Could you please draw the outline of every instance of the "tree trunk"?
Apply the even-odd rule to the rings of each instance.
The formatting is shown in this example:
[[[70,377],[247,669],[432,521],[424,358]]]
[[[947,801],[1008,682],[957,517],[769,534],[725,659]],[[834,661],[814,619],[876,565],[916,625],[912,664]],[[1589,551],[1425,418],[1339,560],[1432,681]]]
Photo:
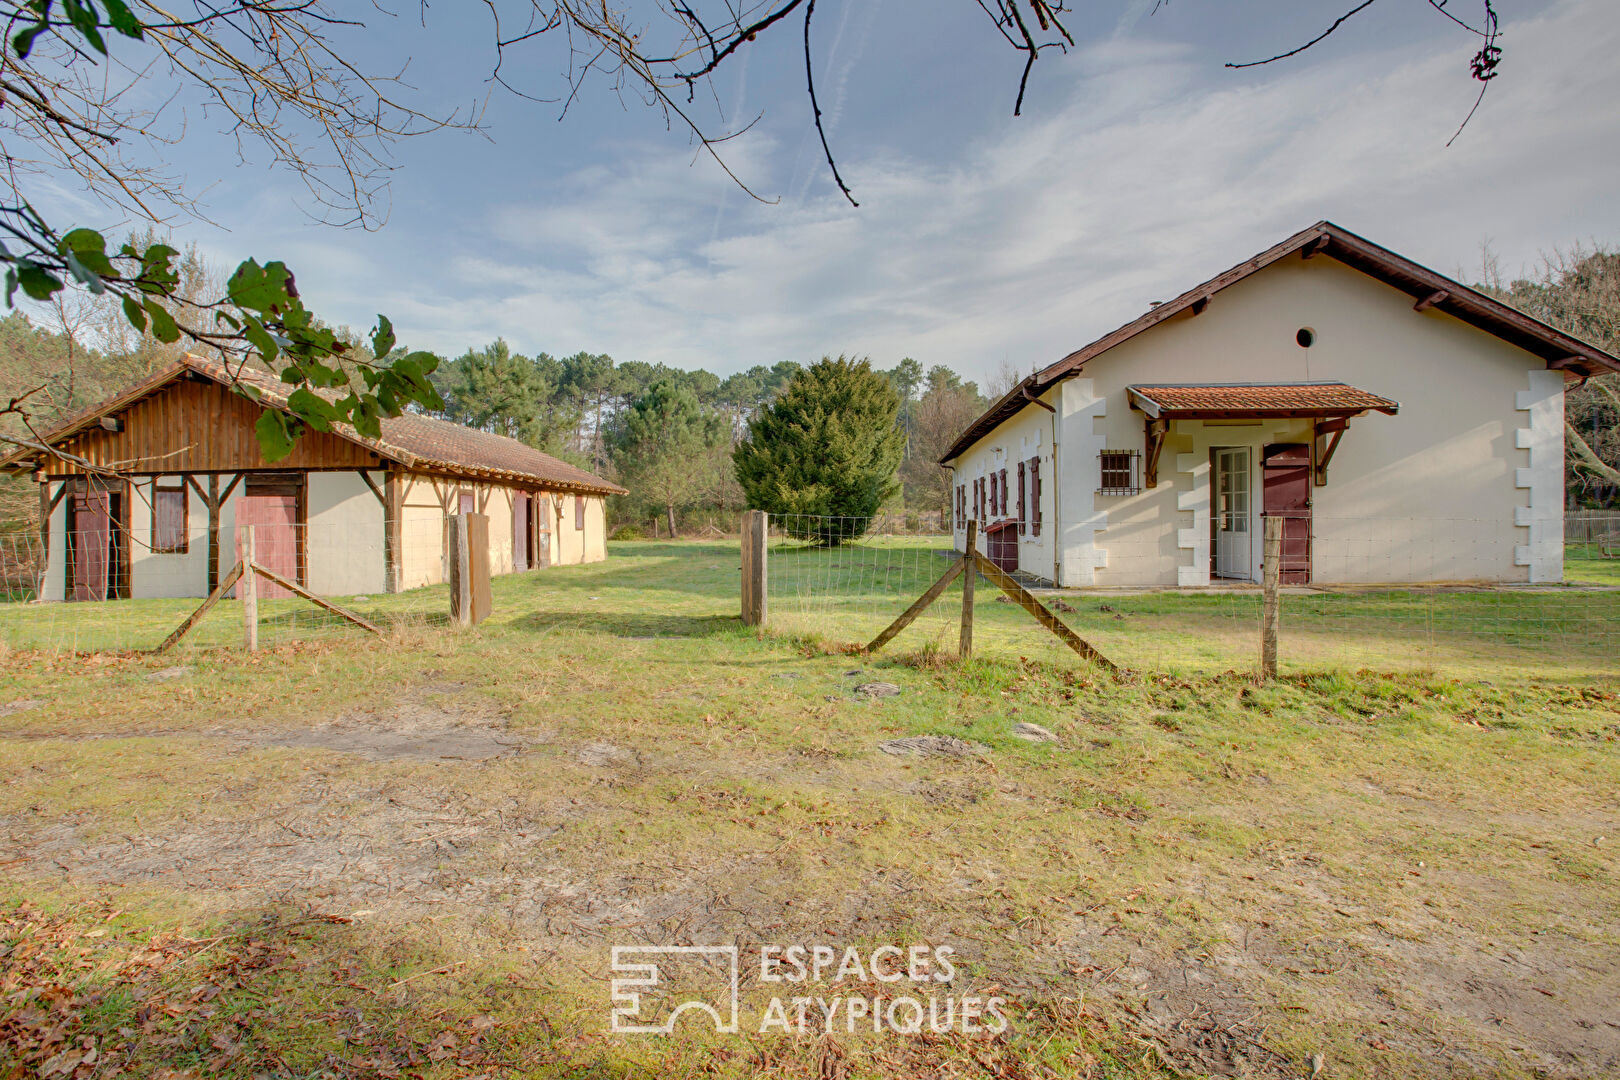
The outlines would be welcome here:
[[[673,503],[666,503],[667,522],[672,540],[676,535],[676,523],[674,507]]]
[[[1566,422],[1566,432],[1577,460],[1576,468],[1585,469],[1612,483],[1620,484],[1620,471],[1606,464],[1573,426]]]

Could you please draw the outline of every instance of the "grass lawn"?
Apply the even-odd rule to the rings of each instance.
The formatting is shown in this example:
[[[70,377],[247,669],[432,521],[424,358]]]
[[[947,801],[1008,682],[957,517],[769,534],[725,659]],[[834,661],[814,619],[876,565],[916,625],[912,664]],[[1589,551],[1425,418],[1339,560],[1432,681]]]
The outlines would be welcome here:
[[[1566,544],[1565,577],[1566,581],[1616,586],[1620,586],[1620,556],[1604,555],[1598,544]]]
[[[198,650],[167,658],[14,650],[0,657],[0,867],[0,1074],[98,1076],[774,1076],[785,1077],[1309,1075],[1317,1054],[1326,1076],[1590,1076],[1620,1073],[1620,873],[1620,698],[1612,664],[1567,633],[1554,649],[1514,640],[1514,626],[1558,627],[1499,593],[1424,597],[1422,635],[1472,663],[1459,677],[1383,643],[1377,624],[1418,635],[1386,597],[1298,597],[1343,605],[1334,656],[1384,657],[1366,669],[1295,656],[1271,685],[1227,670],[1246,648],[1244,597],[1087,597],[1064,617],[1142,675],[1115,680],[1040,642],[981,584],[981,655],[965,667],[948,662],[949,612],[932,615],[876,658],[845,654],[812,637],[760,637],[738,626],[736,544],[611,544],[608,562],[496,580],[493,617],[475,631],[412,630],[381,640],[343,632],[250,654]],[[804,1034],[757,1030],[773,995],[882,998],[903,992],[862,972],[784,989],[743,964],[741,1032],[720,1035],[689,1018],[670,1036],[609,1034],[611,947],[648,944],[822,945],[954,948],[953,996],[1004,997],[1007,1032],[905,1034],[816,1018]],[[815,608],[776,556],[773,592],[795,616],[863,630],[917,582]],[[889,755],[880,742],[925,734],[973,743],[963,757]],[[1470,644],[1462,634],[1489,617],[1507,625]],[[1024,742],[1018,723],[1044,726],[1057,742]],[[917,556],[918,581],[944,569]],[[1613,610],[1581,607],[1584,626]]]

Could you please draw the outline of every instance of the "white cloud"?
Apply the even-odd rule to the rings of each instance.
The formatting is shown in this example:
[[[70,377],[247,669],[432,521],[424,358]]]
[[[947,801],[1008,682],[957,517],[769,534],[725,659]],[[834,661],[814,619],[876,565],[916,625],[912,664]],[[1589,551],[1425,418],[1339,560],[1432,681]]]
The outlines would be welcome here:
[[[848,163],[863,208],[853,211],[832,195],[765,207],[736,194],[714,167],[665,146],[627,150],[618,169],[592,168],[551,187],[546,204],[494,209],[478,251],[451,260],[448,279],[345,275],[338,290],[361,309],[389,311],[411,342],[453,352],[502,334],[523,349],[606,350],[618,357],[720,370],[849,350],[889,365],[904,354],[983,378],[1007,358],[1022,370],[1057,357],[1318,218],[1327,217],[1448,273],[1476,261],[1479,241],[1490,236],[1510,267],[1559,242],[1620,237],[1611,177],[1620,161],[1620,80],[1610,59],[1620,48],[1620,22],[1607,0],[1568,0],[1537,20],[1507,26],[1508,61],[1474,122],[1450,150],[1444,146],[1476,92],[1466,75],[1467,41],[1448,38],[1441,52],[1392,50],[1340,62],[1265,69],[1261,77],[1202,84],[1191,52],[1119,36],[1073,59],[1082,76],[1065,105],[1044,117],[1012,121],[948,166],[892,157]],[[729,150],[741,175],[791,178],[792,148],[752,135]]]

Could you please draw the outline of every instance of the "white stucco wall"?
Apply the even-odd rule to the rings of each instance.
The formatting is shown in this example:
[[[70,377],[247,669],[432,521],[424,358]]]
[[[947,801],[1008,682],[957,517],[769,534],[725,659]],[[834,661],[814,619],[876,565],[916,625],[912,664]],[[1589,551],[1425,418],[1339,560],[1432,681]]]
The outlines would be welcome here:
[[[385,536],[383,504],[357,471],[308,473],[305,500],[307,520],[305,572],[307,587],[318,595],[340,596],[381,592],[385,587]],[[381,470],[367,474],[380,491],[387,478]]]
[[[1061,582],[1066,585],[1195,585],[1208,581],[1211,446],[1251,446],[1255,545],[1263,500],[1259,454],[1268,442],[1311,442],[1308,421],[1270,422],[1241,427],[1175,422],[1164,444],[1156,488],[1129,496],[1098,496],[1099,449],[1142,450],[1145,417],[1130,408],[1125,388],[1131,384],[1341,381],[1401,403],[1397,417],[1374,413],[1354,419],[1332,459],[1326,486],[1312,488],[1314,582],[1557,581],[1561,562],[1563,488],[1562,379],[1544,361],[1435,309],[1415,312],[1411,297],[1331,259],[1290,256],[1215,295],[1202,315],[1180,314],[1099,356],[1061,386]],[[977,467],[1001,433],[1048,415],[1030,405],[964,454],[957,464]],[[1316,341],[1307,349],[1295,342],[1298,329],[1312,328]]]
[[[65,597],[66,569],[66,546],[65,542],[67,502],[65,495],[51,512],[46,567],[41,585],[40,600],[60,603]],[[55,498],[62,487],[62,481],[48,482],[50,497]]]
[[[151,550],[154,489],[156,481],[147,478],[131,483],[130,525],[131,593],[132,598],[187,597],[206,595],[208,506],[188,484],[185,488],[187,503],[187,550],[183,553],[158,553]],[[168,485],[183,481],[181,476],[162,478]]]
[[[444,512],[430,477],[408,476],[402,479],[402,536],[404,589],[445,581],[444,552]],[[574,495],[544,491],[530,493],[550,527],[543,535],[550,547],[548,565],[555,566],[600,561],[606,557],[605,502],[601,497],[586,497],[585,530],[575,528]],[[459,492],[473,493],[475,509],[488,516],[491,572],[494,576],[513,572],[513,496],[516,489],[502,485],[484,484],[440,479],[440,490],[451,495],[450,506],[459,506]]]
[[[959,551],[966,546],[966,521],[978,517],[974,490],[976,482],[1006,469],[1008,487],[1007,514],[989,513],[988,520],[980,521],[979,551],[988,553],[988,545],[981,532],[985,526],[1008,518],[1016,519],[1018,510],[1018,464],[1036,458],[1040,459],[1041,485],[1041,528],[1038,536],[1027,528],[1018,536],[1018,569],[1046,580],[1053,580],[1057,517],[1054,507],[1058,501],[1053,465],[1053,413],[1032,405],[993,430],[955,463],[951,506],[955,509],[955,485],[966,485],[966,515],[953,515],[954,542]],[[1043,399],[1057,408],[1061,391],[1056,387]],[[1034,504],[1030,500],[1026,507],[1026,523],[1034,520]],[[1030,482],[1026,466],[1026,487]]]

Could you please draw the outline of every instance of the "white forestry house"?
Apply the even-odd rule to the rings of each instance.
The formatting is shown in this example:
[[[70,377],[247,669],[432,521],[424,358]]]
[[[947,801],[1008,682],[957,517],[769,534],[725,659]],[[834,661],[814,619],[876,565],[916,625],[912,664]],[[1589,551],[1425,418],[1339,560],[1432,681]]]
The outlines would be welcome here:
[[[983,550],[1003,568],[1063,586],[1196,586],[1261,579],[1265,519],[1281,519],[1280,572],[1283,583],[1547,583],[1563,577],[1564,389],[1620,367],[1617,357],[1326,221],[1322,221],[1025,378],[964,431],[940,461],[952,473],[955,545],[965,547],[967,521],[977,521]]]

